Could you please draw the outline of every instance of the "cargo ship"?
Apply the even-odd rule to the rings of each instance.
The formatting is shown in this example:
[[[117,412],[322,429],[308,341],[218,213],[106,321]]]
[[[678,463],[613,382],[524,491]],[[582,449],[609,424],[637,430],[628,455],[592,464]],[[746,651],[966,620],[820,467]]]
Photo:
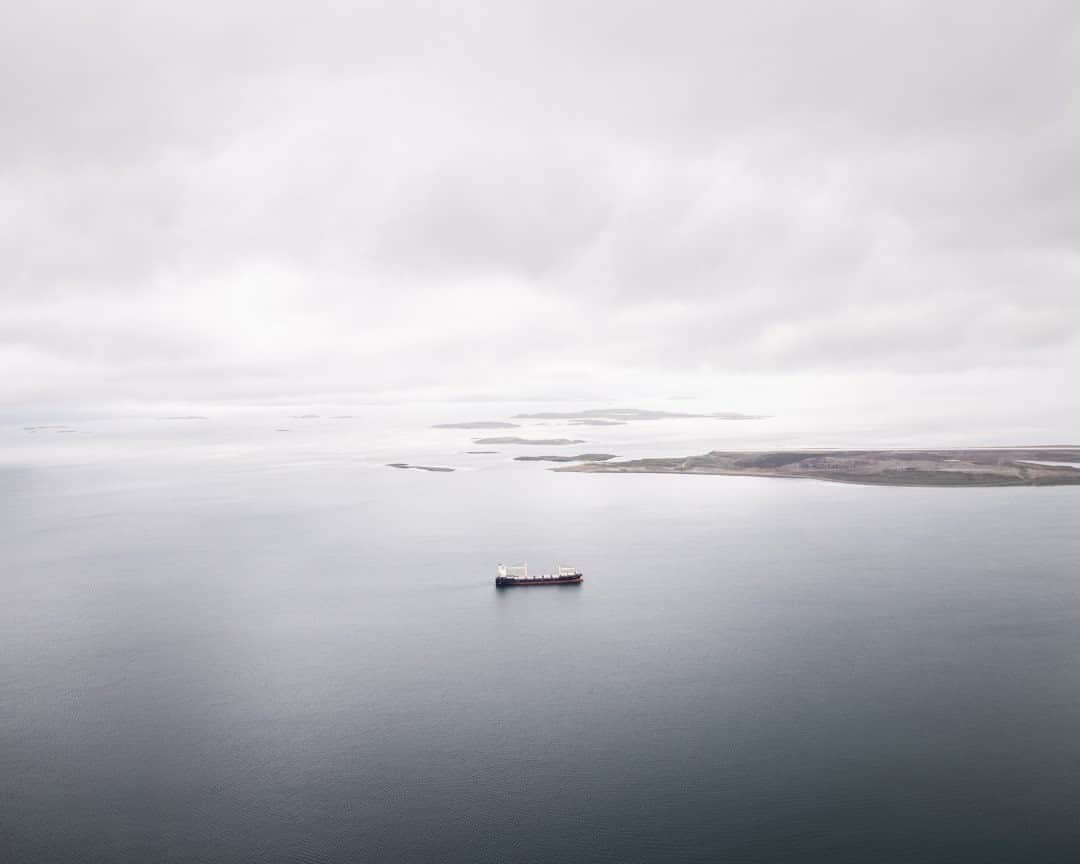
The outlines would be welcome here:
[[[583,574],[575,568],[557,566],[554,573],[548,573],[537,576],[529,576],[527,564],[517,565],[498,565],[495,583],[497,588],[542,585],[557,585],[580,584],[583,580]]]

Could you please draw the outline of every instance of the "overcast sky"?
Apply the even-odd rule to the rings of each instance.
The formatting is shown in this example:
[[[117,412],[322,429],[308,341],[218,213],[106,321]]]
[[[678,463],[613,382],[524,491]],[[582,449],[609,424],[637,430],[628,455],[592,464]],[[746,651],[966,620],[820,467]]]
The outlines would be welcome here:
[[[471,396],[620,397],[739,394],[716,409],[774,409],[751,396],[850,383],[909,394],[975,386],[981,399],[1038,399],[1075,417],[1080,354],[1080,6],[1074,2],[632,2],[234,2],[131,2],[12,0],[0,7],[0,404],[7,413],[180,402],[242,404]]]

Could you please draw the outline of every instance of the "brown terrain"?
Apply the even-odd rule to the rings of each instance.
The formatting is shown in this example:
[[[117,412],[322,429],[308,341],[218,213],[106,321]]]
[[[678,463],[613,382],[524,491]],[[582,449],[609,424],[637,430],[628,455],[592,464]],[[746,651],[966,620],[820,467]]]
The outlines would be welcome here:
[[[552,469],[557,471],[603,473],[646,473],[709,474],[813,479],[862,484],[916,486],[1031,486],[1080,484],[1080,467],[1039,463],[1071,463],[1080,466],[1080,447],[1053,447],[947,449],[933,450],[811,450],[789,451],[715,451],[704,455],[681,458],[654,458],[602,463],[594,462]]]

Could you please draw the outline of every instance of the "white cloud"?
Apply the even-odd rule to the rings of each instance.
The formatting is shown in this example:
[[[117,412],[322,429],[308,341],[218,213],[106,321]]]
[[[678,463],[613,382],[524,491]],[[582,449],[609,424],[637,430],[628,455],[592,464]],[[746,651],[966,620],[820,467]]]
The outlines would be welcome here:
[[[0,23],[0,105],[7,127],[0,141],[0,400],[9,414],[30,406],[224,399],[239,402],[378,392],[635,393],[649,386],[704,392],[734,376],[753,376],[762,392],[809,369],[822,376],[983,374],[1004,400],[1032,369],[1052,391],[1078,360],[1080,238],[1080,117],[1070,92],[1080,73],[1080,15],[1070,3],[891,4],[623,3],[187,4],[9,4]]]

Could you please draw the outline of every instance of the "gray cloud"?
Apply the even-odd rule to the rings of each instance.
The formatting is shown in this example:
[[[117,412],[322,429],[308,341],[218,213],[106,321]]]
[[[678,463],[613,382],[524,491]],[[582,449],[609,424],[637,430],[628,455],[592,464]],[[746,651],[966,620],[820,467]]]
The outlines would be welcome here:
[[[1011,388],[1018,379],[1002,370],[1033,370],[1058,387],[1080,358],[1080,112],[1073,94],[1080,75],[1080,12],[1071,3],[394,3],[233,3],[184,5],[125,2],[7,4],[0,13],[0,371],[0,402],[9,412],[43,400],[55,406],[168,399],[237,401],[438,391],[581,393],[635,391],[659,381],[687,393],[734,375],[768,381],[794,374],[987,374]]]

